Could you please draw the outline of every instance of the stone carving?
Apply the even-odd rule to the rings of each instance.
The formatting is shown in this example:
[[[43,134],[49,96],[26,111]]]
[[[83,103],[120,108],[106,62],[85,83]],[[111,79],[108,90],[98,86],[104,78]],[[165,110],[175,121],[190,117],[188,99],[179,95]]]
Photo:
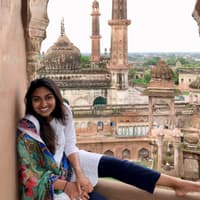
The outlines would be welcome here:
[[[192,14],[192,15],[194,19],[197,23],[199,27],[199,34],[200,32],[200,0],[197,0],[196,3],[194,10]]]
[[[40,53],[41,43],[46,37],[46,28],[49,22],[47,12],[47,8],[48,0],[29,0],[27,4],[28,6],[28,17],[25,29],[26,29],[26,33],[27,51],[27,73],[28,79],[29,81],[35,78],[35,74],[36,70],[40,67],[40,59],[37,59],[40,57]]]
[[[47,6],[48,0],[30,0],[30,9],[33,11],[33,15],[35,15],[35,17],[37,12],[37,15],[40,19],[44,14],[46,14],[45,18],[47,15]]]

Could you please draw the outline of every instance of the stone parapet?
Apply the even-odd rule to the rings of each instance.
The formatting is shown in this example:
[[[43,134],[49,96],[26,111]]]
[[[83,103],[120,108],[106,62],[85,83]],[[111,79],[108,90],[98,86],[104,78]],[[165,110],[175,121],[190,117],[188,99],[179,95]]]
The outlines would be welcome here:
[[[174,191],[170,189],[160,188],[156,188],[154,193],[153,195],[151,194],[136,188],[120,182],[107,180],[99,180],[99,181],[95,189],[97,191],[104,195],[109,200],[170,200],[199,200],[200,193],[187,194],[186,196],[182,197],[178,197],[176,196]]]

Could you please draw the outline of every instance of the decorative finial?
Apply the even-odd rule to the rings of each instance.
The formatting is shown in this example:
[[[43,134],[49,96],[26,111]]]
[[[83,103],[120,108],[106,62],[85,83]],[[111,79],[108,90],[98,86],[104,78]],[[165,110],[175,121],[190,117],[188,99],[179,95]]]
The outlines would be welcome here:
[[[64,21],[64,17],[62,17],[61,24],[61,35],[62,37],[65,33]]]
[[[94,0],[92,5],[93,9],[94,11],[95,9],[95,11],[99,9],[99,4],[97,0]]]

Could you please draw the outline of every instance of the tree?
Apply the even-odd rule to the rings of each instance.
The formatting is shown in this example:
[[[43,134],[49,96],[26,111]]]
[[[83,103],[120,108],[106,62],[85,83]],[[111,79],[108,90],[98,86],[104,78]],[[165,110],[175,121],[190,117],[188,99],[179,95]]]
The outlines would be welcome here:
[[[144,66],[156,65],[161,58],[159,57],[155,57],[151,58],[145,61],[143,65]]]
[[[174,73],[173,80],[176,85],[178,85],[179,81],[179,79],[177,71],[175,69]]]
[[[178,57],[180,58],[176,59],[180,61],[182,65],[188,65],[189,63],[190,62],[186,59],[182,57]]]
[[[80,60],[82,65],[87,64],[90,62],[90,57],[88,56],[81,56]]]
[[[134,79],[136,74],[136,72],[135,68],[130,68],[129,73],[131,79]]]
[[[144,83],[147,84],[150,82],[151,76],[149,70],[147,71],[145,71],[144,78]]]
[[[175,66],[177,61],[176,57],[175,56],[171,56],[171,57],[166,60],[168,61],[166,61],[168,65],[170,65]]]

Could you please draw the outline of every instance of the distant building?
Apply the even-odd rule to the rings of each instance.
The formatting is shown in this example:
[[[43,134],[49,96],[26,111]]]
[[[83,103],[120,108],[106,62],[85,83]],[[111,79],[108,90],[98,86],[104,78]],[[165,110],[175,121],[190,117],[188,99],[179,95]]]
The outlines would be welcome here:
[[[195,77],[197,78],[189,84],[190,91],[189,100],[191,104],[193,104],[200,105],[200,76],[197,76],[199,77]]]
[[[143,158],[143,154],[150,156],[151,147],[148,139],[145,139],[148,129],[148,115],[135,117],[135,107],[130,105],[137,102],[142,103],[147,102],[147,98],[139,95],[141,92],[129,87],[128,82],[128,74],[129,70],[127,42],[127,28],[131,21],[127,19],[127,9],[126,0],[121,1],[122,5],[117,1],[113,1],[112,18],[109,22],[111,29],[111,51],[109,56],[106,48],[104,55],[100,55],[99,8],[98,2],[94,0],[92,6],[92,31],[91,42],[92,50],[90,64],[82,65],[80,61],[81,54],[79,49],[70,41],[65,32],[64,23],[63,19],[61,23],[61,33],[57,40],[47,51],[43,56],[41,69],[37,70],[37,77],[48,77],[54,80],[58,85],[65,100],[71,105],[74,117],[74,122],[78,138],[78,145],[87,150],[116,156],[121,158],[134,159]],[[131,113],[127,112],[129,109]],[[133,149],[133,142],[135,144]]]
[[[92,6],[92,31],[91,42],[92,50],[90,63],[82,65],[80,60],[81,56],[80,50],[70,41],[65,32],[63,19],[61,25],[61,33],[57,40],[42,57],[42,66],[37,71],[37,77],[48,77],[54,80],[60,88],[65,101],[71,105],[74,118],[74,123],[77,135],[77,143],[79,147],[89,151],[111,155],[122,159],[141,160],[151,161],[156,152],[153,145],[158,145],[160,153],[163,147],[152,137],[148,134],[151,130],[163,125],[168,128],[174,128],[177,124],[186,125],[187,121],[188,113],[184,104],[175,108],[174,102],[175,90],[172,78],[172,71],[165,63],[161,62],[151,70],[152,79],[147,89],[147,96],[142,96],[142,89],[129,87],[128,82],[128,74],[130,66],[128,62],[128,43],[127,28],[131,21],[127,19],[127,0],[113,1],[112,10],[112,19],[108,21],[111,28],[111,43],[110,54],[109,57],[106,50],[104,55],[100,55],[99,8],[98,2],[94,0]],[[158,154],[159,162],[161,165],[161,154]]]
[[[178,86],[180,90],[187,91],[189,91],[189,84],[191,84],[197,77],[200,73],[200,68],[177,68],[177,71],[179,79],[179,86]]]
[[[122,5],[117,1],[113,1],[112,18],[109,22],[112,30],[111,37],[111,46],[110,59],[108,57],[106,48],[104,55],[100,56],[100,35],[99,18],[100,14],[99,9],[99,3],[95,0],[92,2],[92,31],[91,42],[92,50],[90,63],[82,66],[80,60],[81,54],[79,49],[70,41],[65,32],[64,24],[64,20],[62,20],[61,27],[61,34],[56,42],[48,49],[46,54],[43,57],[42,66],[37,72],[37,77],[48,77],[54,80],[60,87],[62,94],[66,101],[68,101],[71,106],[92,106],[98,104],[128,104],[132,103],[131,100],[128,88],[128,74],[129,70],[128,57],[128,48],[127,50],[128,42],[127,27],[130,23],[130,20],[127,20],[127,4],[126,0],[123,1]]]

